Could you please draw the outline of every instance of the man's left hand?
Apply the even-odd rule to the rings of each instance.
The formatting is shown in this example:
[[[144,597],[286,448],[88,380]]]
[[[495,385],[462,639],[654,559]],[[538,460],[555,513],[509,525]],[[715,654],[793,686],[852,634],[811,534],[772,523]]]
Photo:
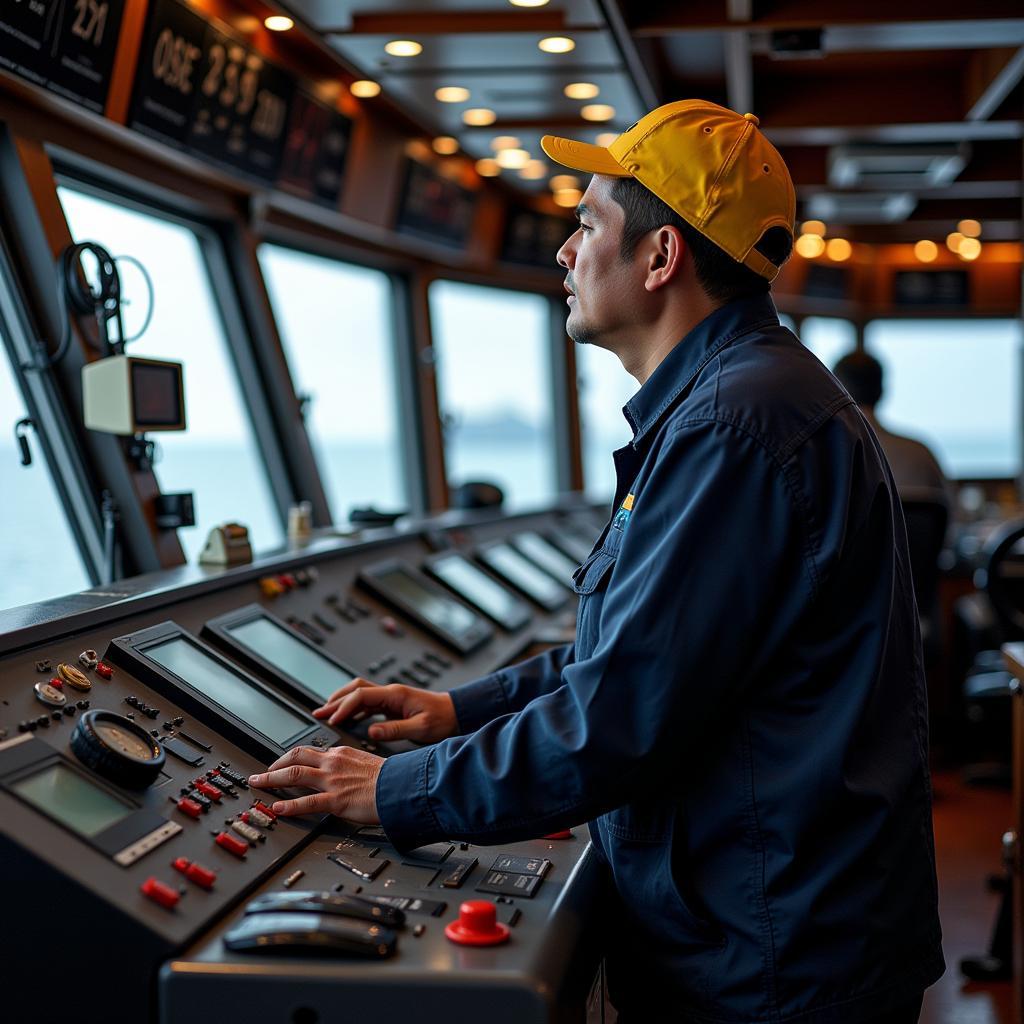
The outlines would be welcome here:
[[[271,808],[275,814],[284,816],[311,813],[330,813],[359,824],[379,824],[375,798],[377,780],[383,764],[383,758],[355,748],[342,746],[325,750],[301,745],[289,751],[270,766],[266,772],[248,777],[250,786],[265,789],[301,787],[317,791],[309,795],[287,800],[277,800]]]

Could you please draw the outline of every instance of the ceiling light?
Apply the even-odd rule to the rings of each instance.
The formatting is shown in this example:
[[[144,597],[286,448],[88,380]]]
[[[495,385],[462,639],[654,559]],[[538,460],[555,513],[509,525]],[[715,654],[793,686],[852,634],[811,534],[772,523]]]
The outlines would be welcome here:
[[[497,163],[504,169],[518,170],[524,168],[530,160],[530,155],[527,150],[518,148],[511,148],[498,151],[495,158]]]
[[[485,158],[477,161],[475,167],[478,174],[485,177],[491,177],[498,176],[501,172],[501,168],[495,159]]]
[[[457,152],[459,148],[459,144],[456,138],[449,136],[439,136],[433,140],[432,147],[435,152],[441,155],[452,155]]]
[[[592,99],[598,96],[600,91],[599,87],[595,83],[580,82],[568,84],[564,88],[564,95],[570,99],[579,100],[585,100]]]
[[[543,51],[549,53],[559,54],[571,52],[575,48],[576,44],[573,39],[566,37],[556,37],[542,38],[538,43],[538,47]]]
[[[548,0],[509,0],[511,5],[522,8],[536,8],[544,6],[550,1]]]
[[[284,15],[272,15],[264,19],[264,25],[269,31],[282,32],[287,31],[294,27],[294,22],[292,18]]]
[[[476,126],[487,126],[494,123],[497,119],[497,115],[493,110],[486,108],[471,108],[463,111],[462,118],[467,125]]]
[[[578,177],[571,175],[562,174],[552,177],[549,182],[549,185],[553,191],[557,191],[569,189],[579,189],[580,183]]]
[[[556,204],[562,207],[572,208],[578,204],[582,197],[582,192],[578,189],[559,189],[553,194],[553,199]]]
[[[826,227],[825,223],[819,220],[807,220],[801,226],[802,233],[824,236],[826,232]]]
[[[490,143],[492,150],[498,151],[508,149],[521,148],[521,143],[518,137],[507,135],[495,136]]]
[[[595,142],[598,145],[606,148],[616,141],[619,137],[615,132],[604,132],[597,135]]]
[[[380,94],[381,90],[380,84],[371,80],[358,80],[351,83],[350,87],[350,92],[355,96],[361,98],[371,98]]]
[[[538,180],[544,178],[547,172],[547,165],[543,160],[537,159],[531,159],[519,172],[520,177],[527,180]]]
[[[964,240],[964,235],[959,232],[954,232],[947,235],[946,242],[947,247],[950,251],[955,253],[959,252],[961,245]]]
[[[799,236],[795,243],[795,250],[801,256],[808,259],[815,258],[825,253],[826,245],[823,239],[819,234],[813,233],[806,233]]]
[[[964,219],[959,222],[956,229],[963,235],[970,238],[979,238],[982,232],[982,227],[979,221],[972,219]]]
[[[580,112],[581,116],[586,120],[593,121],[608,121],[615,117],[615,107],[605,104],[590,104],[584,106]]]
[[[414,57],[421,53],[423,48],[421,44],[412,40],[392,40],[385,44],[384,50],[390,55],[397,57]]]
[[[447,86],[436,89],[434,95],[438,101],[448,103],[457,103],[467,101],[470,97],[470,92],[466,87],[452,86]]]
[[[852,246],[850,242],[843,238],[832,238],[826,244],[826,253],[828,258],[836,262],[842,262],[850,258],[852,254]]]
[[[932,240],[919,240],[914,247],[914,255],[920,262],[929,263],[936,260],[938,253],[938,247]]]
[[[960,243],[958,251],[960,258],[967,261],[971,261],[977,259],[982,250],[982,243],[976,238],[969,237],[963,239]]]

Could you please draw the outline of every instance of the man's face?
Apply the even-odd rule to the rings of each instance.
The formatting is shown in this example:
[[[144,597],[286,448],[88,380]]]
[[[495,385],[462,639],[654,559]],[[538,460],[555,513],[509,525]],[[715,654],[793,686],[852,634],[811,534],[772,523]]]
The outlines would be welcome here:
[[[613,178],[595,174],[576,210],[579,226],[557,253],[557,262],[568,271],[564,285],[569,293],[566,332],[576,343],[591,343],[614,349],[617,341],[637,323],[640,302],[646,297],[643,284],[642,262],[638,259],[624,261],[619,255],[625,211],[612,197]]]

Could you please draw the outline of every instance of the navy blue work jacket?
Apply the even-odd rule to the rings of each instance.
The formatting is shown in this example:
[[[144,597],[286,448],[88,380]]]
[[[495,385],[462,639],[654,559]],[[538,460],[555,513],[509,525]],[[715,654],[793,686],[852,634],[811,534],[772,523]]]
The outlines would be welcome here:
[[[927,757],[926,693],[904,524],[893,480],[874,434],[845,390],[778,320],[772,300],[767,295],[728,303],[690,331],[623,410],[635,431],[632,443],[615,453],[618,484],[611,520],[573,582],[580,597],[576,642],[452,691],[462,735],[385,761],[376,797],[383,827],[394,843],[407,847],[449,838],[488,844],[531,838],[586,821],[618,895],[598,912],[607,927],[613,1001],[637,1020],[858,1023],[909,1001],[942,973]]]

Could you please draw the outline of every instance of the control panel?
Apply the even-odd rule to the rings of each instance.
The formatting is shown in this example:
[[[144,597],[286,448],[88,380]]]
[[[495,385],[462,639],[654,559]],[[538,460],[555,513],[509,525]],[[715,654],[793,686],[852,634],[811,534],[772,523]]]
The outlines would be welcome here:
[[[8,871],[7,920],[18,923],[18,941],[5,943],[4,964],[10,983],[0,1001],[5,1019],[101,1021],[105,1024],[221,1020],[232,1007],[245,1006],[265,1019],[324,1021],[357,1012],[423,1014],[423,992],[437,992],[447,1010],[511,1021],[580,1019],[598,960],[585,951],[585,928],[594,882],[586,829],[492,849],[447,842],[401,855],[379,829],[357,829],[332,817],[276,818],[271,809],[276,794],[252,791],[246,780],[293,745],[356,745],[387,757],[409,747],[370,742],[365,721],[334,729],[312,717],[311,710],[356,676],[441,690],[479,677],[546,645],[572,640],[574,603],[570,571],[593,543],[600,521],[584,509],[571,513],[461,522],[445,519],[355,542],[324,539],[251,565],[161,588],[159,579],[130,597],[81,610],[87,594],[69,602],[66,615],[40,605],[32,625],[6,630],[0,651],[0,861]],[[541,600],[492,569],[486,555],[495,545],[507,545],[556,601]],[[56,948],[73,954],[74,974],[107,995],[93,1007],[55,964]]]

